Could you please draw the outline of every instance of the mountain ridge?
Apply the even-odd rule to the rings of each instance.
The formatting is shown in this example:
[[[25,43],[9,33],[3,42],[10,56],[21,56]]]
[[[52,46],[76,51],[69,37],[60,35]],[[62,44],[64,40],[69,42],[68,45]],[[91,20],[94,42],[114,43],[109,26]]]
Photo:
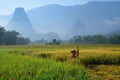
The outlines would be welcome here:
[[[41,7],[36,8],[31,10],[27,12],[31,19],[33,23],[31,23],[35,26],[36,26],[38,32],[39,32],[39,28],[42,29],[44,30],[42,31],[47,31],[47,29],[50,30],[51,25],[56,31],[57,32],[63,36],[69,34],[68,32],[72,31],[69,29],[75,24],[77,20],[80,20],[81,23],[85,25],[86,28],[85,33],[84,35],[91,34],[89,35],[98,34],[105,34],[111,32],[113,28],[108,28],[105,22],[105,20],[110,20],[115,18],[116,17],[120,18],[120,10],[119,12],[120,5],[119,7],[120,1],[112,2],[98,2],[94,1],[83,5],[71,6],[52,5],[49,5]],[[36,22],[39,21],[39,24]],[[93,28],[95,29],[93,32]],[[45,23],[46,21],[47,25]],[[60,27],[62,26],[63,28]],[[109,29],[109,31],[107,30]],[[74,32],[73,30],[72,32]],[[81,35],[80,33],[79,35]],[[32,15],[33,14],[35,15]],[[37,24],[39,25],[36,25]],[[60,25],[57,25],[58,24]],[[42,27],[43,26],[45,27]],[[65,34],[62,34],[63,33]]]
[[[44,6],[35,8],[28,11],[27,10],[27,14],[30,20],[32,25],[33,25],[33,29],[38,33],[46,33],[51,32],[58,33],[64,40],[66,37],[69,38],[75,35],[90,35],[99,34],[105,34],[110,33],[114,31],[116,31],[116,29],[120,30],[120,9],[120,1],[109,1],[111,2],[104,1],[106,2],[98,1],[91,1],[93,2],[89,2],[83,5],[68,6],[64,6],[55,4],[49,5]],[[80,25],[74,25],[78,22],[80,22],[80,24],[78,23]],[[84,30],[82,29],[85,29],[84,32],[80,32]],[[75,34],[73,35],[69,35],[72,33]],[[81,25],[82,24],[84,25]]]
[[[27,37],[31,39],[32,40],[37,40],[42,39],[53,40],[51,39],[53,38],[57,38],[58,40],[59,36],[57,34],[53,33],[48,33],[50,34],[46,33],[44,34],[40,33],[36,33],[33,28],[30,20],[29,19],[29,18],[24,9],[24,8],[19,7],[15,9],[13,16],[10,20],[6,26],[8,30],[13,30],[13,29],[20,33],[23,37]],[[52,38],[51,37],[50,36],[52,36]],[[49,38],[48,36],[49,35]]]

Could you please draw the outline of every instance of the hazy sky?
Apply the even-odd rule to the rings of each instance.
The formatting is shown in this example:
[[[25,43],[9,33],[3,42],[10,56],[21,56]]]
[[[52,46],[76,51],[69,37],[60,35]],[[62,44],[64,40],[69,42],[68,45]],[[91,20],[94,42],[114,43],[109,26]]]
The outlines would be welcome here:
[[[1,0],[0,3],[0,15],[5,15],[13,13],[14,9],[17,7],[23,7],[26,9],[24,10],[29,10],[37,7],[49,4],[58,4],[68,6],[66,5],[71,5],[84,4],[90,1],[120,1],[120,0]]]

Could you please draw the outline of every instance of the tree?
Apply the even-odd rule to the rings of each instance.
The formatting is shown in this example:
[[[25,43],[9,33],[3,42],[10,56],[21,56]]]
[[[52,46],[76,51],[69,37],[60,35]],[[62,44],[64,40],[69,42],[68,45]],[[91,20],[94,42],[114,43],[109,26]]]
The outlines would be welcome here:
[[[82,43],[83,39],[82,41],[82,36],[75,36],[71,39],[72,41],[70,42],[77,43]]]
[[[106,43],[107,38],[105,36],[101,35],[94,35],[93,38],[94,43]]]
[[[93,37],[89,35],[88,36],[84,36],[83,39],[84,43],[93,43]]]
[[[52,40],[53,43],[57,43],[57,40],[55,39]]]
[[[16,30],[8,31],[7,31],[3,28],[5,27],[0,27],[0,45],[15,45],[19,43],[20,44],[27,44],[31,41],[27,38],[21,37],[17,37],[19,36],[19,32],[14,31]]]
[[[120,34],[115,34],[109,37],[104,35],[97,35],[89,36],[91,35],[85,36],[80,36],[78,35],[79,36],[74,36],[74,37],[70,39],[70,43],[97,43],[101,44],[106,43],[116,44],[120,44]]]
[[[5,31],[4,27],[1,27],[0,25],[0,45],[4,43],[2,43],[3,41],[3,37],[5,33]]]
[[[14,30],[12,31],[6,31],[4,38],[5,43],[4,41],[4,43],[7,45],[12,45],[16,44],[18,35],[20,34]]]
[[[109,39],[109,43],[114,44],[120,44],[120,35],[119,34],[116,34],[112,35]]]
[[[29,44],[30,43],[30,39],[28,38],[18,37],[17,40],[17,44]]]
[[[54,44],[60,44],[60,40],[53,39],[52,42]]]

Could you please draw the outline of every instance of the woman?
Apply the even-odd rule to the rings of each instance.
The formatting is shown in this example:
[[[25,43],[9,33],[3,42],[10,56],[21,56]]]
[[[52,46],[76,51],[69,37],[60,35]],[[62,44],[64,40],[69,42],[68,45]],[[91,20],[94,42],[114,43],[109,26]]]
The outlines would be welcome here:
[[[73,49],[71,50],[72,56],[71,58],[76,58],[76,50]]]

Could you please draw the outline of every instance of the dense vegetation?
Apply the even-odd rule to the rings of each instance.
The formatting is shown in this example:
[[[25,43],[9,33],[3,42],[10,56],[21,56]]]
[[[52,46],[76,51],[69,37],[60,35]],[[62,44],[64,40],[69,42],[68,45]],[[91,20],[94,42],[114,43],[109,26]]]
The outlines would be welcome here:
[[[22,37],[18,36],[20,35],[19,32],[14,31],[16,30],[8,31],[7,31],[3,28],[5,27],[0,27],[0,45],[10,45],[23,44],[27,44],[31,41],[27,38]]]
[[[120,34],[114,34],[110,36],[101,35],[97,35],[89,36],[91,35],[85,36],[74,36],[70,41],[70,43],[98,43],[102,44],[105,43],[116,44],[120,44]]]
[[[81,64],[75,64],[74,61],[68,62],[55,61],[53,57],[53,59],[47,59],[43,56],[40,56],[38,52],[39,57],[35,56],[37,49],[38,51],[47,48],[45,49],[50,50],[52,49],[48,47],[50,46],[23,46],[12,46],[14,47],[6,46],[2,46],[0,50],[0,80],[91,80],[90,77],[89,78],[87,74],[85,74],[84,67],[81,66]],[[40,47],[42,48],[39,48]]]
[[[99,44],[91,44],[87,45],[83,44],[78,45],[69,45],[71,44],[65,45],[52,45],[46,44],[48,45],[31,45],[7,46],[0,46],[0,78],[3,80],[25,80],[23,79],[32,80],[90,80],[90,77],[92,77],[93,79],[94,80],[119,80],[120,78],[120,74],[119,76],[120,70],[120,45],[115,45],[105,44],[107,45]],[[71,49],[76,49],[77,46],[81,47],[80,48],[79,50],[80,54],[76,59],[71,59],[71,52],[70,54]],[[90,76],[89,78],[88,75]]]

